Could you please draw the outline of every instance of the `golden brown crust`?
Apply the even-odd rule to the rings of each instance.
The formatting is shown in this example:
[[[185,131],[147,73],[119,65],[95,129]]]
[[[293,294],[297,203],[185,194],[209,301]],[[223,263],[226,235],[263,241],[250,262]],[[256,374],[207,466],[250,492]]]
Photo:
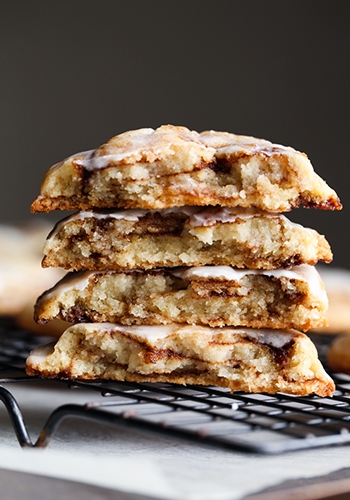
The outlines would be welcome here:
[[[281,391],[287,394],[292,394],[300,396],[306,396],[311,394],[315,394],[322,397],[329,397],[333,395],[334,391],[334,384],[331,382],[326,383],[314,378],[300,382],[292,381],[284,383],[282,389],[278,384],[272,385],[268,388],[263,384],[254,386],[254,390],[248,383],[243,380],[237,381],[228,381],[227,379],[208,373],[185,373],[187,374],[176,373],[164,375],[157,374],[149,375],[143,375],[135,373],[129,373],[121,367],[119,376],[114,380],[121,381],[143,383],[170,383],[184,385],[196,385],[215,386],[227,388],[232,392],[238,391],[274,394]],[[66,371],[58,372],[54,377],[50,371],[40,371],[27,367],[27,374],[31,376],[38,376],[44,378],[71,379],[70,373]],[[94,378],[84,373],[79,379],[86,380],[93,380]]]
[[[88,379],[105,379],[144,382],[164,382],[184,384],[218,385],[236,391],[275,393],[279,391],[290,394],[305,395],[314,393],[323,396],[331,396],[335,386],[317,358],[317,351],[308,337],[295,331],[283,331],[277,333],[284,341],[276,340],[276,334],[265,330],[261,333],[247,329],[224,329],[216,330],[199,326],[187,327],[179,326],[171,329],[170,334],[154,339],[145,334],[142,326],[140,335],[137,329],[122,329],[117,325],[96,324],[91,326],[82,324],[71,327],[61,336],[56,345],[50,345],[33,351],[27,361],[27,374],[49,378]]]
[[[287,211],[294,207],[305,205],[329,210],[340,209],[341,205],[336,193],[315,173],[306,155],[288,147],[276,145],[264,140],[232,134],[211,131],[199,134],[184,127],[164,126],[155,130],[149,129],[135,130],[115,137],[93,152],[73,156],[54,166],[48,171],[43,181],[40,194],[30,207],[33,212],[56,210],[86,209],[91,207],[106,208],[112,207],[158,209],[186,205],[254,206],[269,211]]]

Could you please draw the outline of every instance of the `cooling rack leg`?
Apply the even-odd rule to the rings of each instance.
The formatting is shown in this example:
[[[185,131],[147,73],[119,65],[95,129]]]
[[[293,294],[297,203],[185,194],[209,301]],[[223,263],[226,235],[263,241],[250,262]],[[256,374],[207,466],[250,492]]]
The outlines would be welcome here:
[[[31,441],[28,431],[24,422],[23,416],[16,400],[12,394],[8,390],[1,386],[0,387],[0,399],[4,404],[7,410],[13,426],[15,432],[18,440],[21,447],[33,447],[32,439]]]
[[[67,418],[79,418],[106,424],[114,424],[119,417],[91,410],[87,411],[86,407],[72,404],[67,404],[59,407],[51,413],[44,426],[36,442],[33,446],[39,448],[43,448],[48,445],[61,422]]]

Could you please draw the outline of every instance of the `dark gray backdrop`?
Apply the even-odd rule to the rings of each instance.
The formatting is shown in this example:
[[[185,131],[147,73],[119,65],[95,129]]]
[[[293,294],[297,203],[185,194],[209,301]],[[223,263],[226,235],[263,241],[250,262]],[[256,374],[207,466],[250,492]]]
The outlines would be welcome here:
[[[313,162],[315,170],[339,193],[345,209],[336,213],[312,210],[294,210],[288,217],[317,229],[328,237],[334,252],[334,265],[350,267],[348,255],[349,235],[349,157],[348,124],[350,103],[349,96],[349,20],[350,2],[338,0],[24,0],[0,0],[0,139],[1,161],[0,221],[15,221],[38,216],[30,215],[29,204],[37,194],[42,177],[50,165],[75,152],[96,147],[115,134],[134,128],[153,127],[168,123],[201,130],[210,128],[261,137],[305,151]],[[60,219],[63,213],[45,216]]]

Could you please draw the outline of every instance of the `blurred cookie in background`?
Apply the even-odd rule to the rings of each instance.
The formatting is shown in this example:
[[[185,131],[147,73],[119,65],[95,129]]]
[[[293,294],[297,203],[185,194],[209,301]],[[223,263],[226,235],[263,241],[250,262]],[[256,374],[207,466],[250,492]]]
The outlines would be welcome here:
[[[64,272],[60,269],[55,268],[43,269],[41,265],[43,241],[50,230],[50,225],[42,221],[33,223],[29,222],[14,225],[10,224],[0,224],[0,316],[13,317],[17,315],[30,304],[32,307],[38,295],[54,284],[57,280],[63,276]]]
[[[328,316],[329,326],[325,328],[321,328],[316,332],[322,332],[338,334],[328,348],[326,358],[329,369],[333,372],[350,374],[350,271],[346,269],[326,267],[320,266],[318,270],[322,276],[329,298],[329,303]]]
[[[329,301],[328,312],[327,310],[328,326],[316,329],[317,332],[332,333],[336,334],[341,333],[350,333],[350,271],[346,269],[329,266],[318,265],[317,269],[320,274],[326,289]]]
[[[327,352],[327,362],[329,369],[333,372],[350,374],[350,334],[344,334],[336,337],[334,341],[330,345]]]

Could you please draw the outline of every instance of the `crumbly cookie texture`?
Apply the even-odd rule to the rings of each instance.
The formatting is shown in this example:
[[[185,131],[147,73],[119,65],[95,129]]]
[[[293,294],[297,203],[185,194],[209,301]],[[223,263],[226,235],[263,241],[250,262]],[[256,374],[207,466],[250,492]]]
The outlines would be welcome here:
[[[313,266],[301,265],[288,270],[238,270],[228,266],[206,266],[200,267],[121,272],[113,271],[70,273],[54,287],[39,298],[35,307],[35,317],[38,322],[44,323],[56,318],[72,322],[112,322],[124,324],[166,324],[177,323],[198,324],[214,326],[245,326],[257,328],[297,328],[305,331],[326,324],[327,296],[317,272]]]
[[[254,206],[268,211],[286,211],[301,205],[333,210],[342,208],[338,196],[315,172],[306,155],[288,147],[277,145],[265,140],[223,132],[208,131],[200,133],[176,126],[166,125],[153,130],[149,128],[130,131],[116,136],[95,150],[76,154],[51,167],[45,175],[39,195],[30,207],[33,212],[56,210],[66,210],[119,207],[126,208],[159,209],[187,205],[211,205],[250,207]]]
[[[81,211],[59,222],[48,237],[44,249],[43,266],[61,267],[71,271],[96,270],[150,269],[160,267],[219,265],[230,265],[240,268],[272,269],[306,263],[313,265],[319,261],[330,262],[332,258],[332,252],[326,239],[315,231],[290,222],[283,214],[264,212],[258,210],[226,207],[180,207],[172,209],[156,211],[136,210],[109,210]]]
[[[153,326],[125,327],[119,325],[104,323],[78,324],[68,328],[56,343],[40,347],[33,351],[27,360],[26,369],[28,374],[51,378],[80,379],[104,379],[124,381],[151,382],[166,382],[184,384],[216,385],[228,388],[232,391],[263,392],[272,394],[279,391],[298,395],[317,394],[321,396],[330,396],[334,390],[333,381],[325,372],[318,358],[316,349],[307,336],[294,330],[285,330],[281,331],[225,328],[216,329],[210,327],[174,325],[165,327]]]

